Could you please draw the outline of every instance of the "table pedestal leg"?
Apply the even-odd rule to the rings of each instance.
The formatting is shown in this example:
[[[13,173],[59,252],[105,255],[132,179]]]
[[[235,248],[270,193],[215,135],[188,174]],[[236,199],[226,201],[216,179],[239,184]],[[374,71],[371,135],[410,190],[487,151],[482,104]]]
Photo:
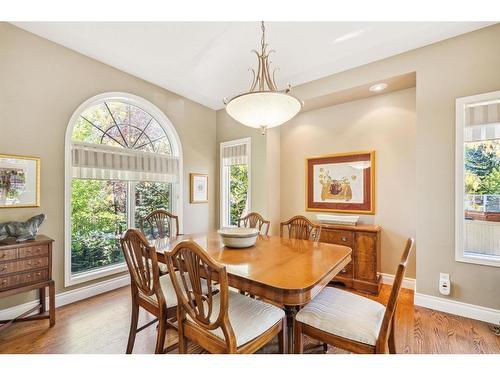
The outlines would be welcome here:
[[[293,333],[294,332],[293,328],[293,324],[295,316],[298,310],[298,306],[285,306],[284,308],[287,320],[287,336],[288,344],[287,353],[289,354],[293,353],[293,344],[294,340]]]

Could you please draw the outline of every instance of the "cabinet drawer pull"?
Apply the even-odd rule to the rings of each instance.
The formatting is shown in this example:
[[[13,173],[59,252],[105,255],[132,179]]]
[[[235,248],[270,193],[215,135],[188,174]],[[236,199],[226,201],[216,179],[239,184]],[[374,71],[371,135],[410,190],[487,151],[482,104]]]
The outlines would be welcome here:
[[[2,285],[5,285],[7,283],[7,279],[3,279],[2,281]]]
[[[341,237],[341,241],[346,242],[347,242],[347,237]]]
[[[7,266],[3,266],[0,270],[0,272],[2,272],[6,270],[7,270]]]
[[[2,253],[0,256],[0,260],[1,259],[6,257],[6,253]]]

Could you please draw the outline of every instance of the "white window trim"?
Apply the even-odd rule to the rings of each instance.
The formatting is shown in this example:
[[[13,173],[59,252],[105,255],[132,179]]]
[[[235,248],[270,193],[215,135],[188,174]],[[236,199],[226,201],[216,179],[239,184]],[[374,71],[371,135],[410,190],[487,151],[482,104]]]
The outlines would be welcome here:
[[[65,193],[64,197],[65,201],[64,212],[65,217],[64,226],[64,285],[66,287],[108,276],[126,271],[127,267],[125,263],[116,264],[85,272],[82,272],[77,275],[72,275],[71,270],[71,193],[72,168],[71,147],[72,132],[79,117],[84,110],[94,105],[98,104],[111,100],[118,100],[139,107],[153,116],[164,129],[168,137],[171,141],[172,153],[179,158],[179,179],[177,184],[173,184],[172,189],[172,196],[177,198],[172,205],[173,212],[181,218],[179,225],[181,233],[183,228],[183,181],[184,177],[183,168],[183,156],[180,138],[173,124],[163,112],[156,106],[144,98],[131,94],[123,92],[106,92],[90,98],[81,104],[75,111],[70,119],[66,130],[65,143]]]
[[[456,103],[455,156],[455,260],[461,262],[500,267],[500,261],[492,257],[485,255],[465,255],[463,243],[464,235],[464,147],[464,134],[465,112],[466,105],[485,102],[500,98],[500,90],[494,92],[486,93],[472,96],[457,98]]]
[[[248,212],[251,212],[252,179],[251,158],[252,160],[251,151],[251,136],[246,138],[239,139],[223,142],[220,143],[220,191],[220,228],[224,227],[226,211],[225,210],[225,203],[228,204],[229,197],[228,197],[224,188],[225,185],[224,180],[228,180],[229,177],[225,171],[223,160],[223,151],[224,147],[241,144],[247,144],[247,154],[248,161],[247,165],[248,175],[248,196],[247,200]]]

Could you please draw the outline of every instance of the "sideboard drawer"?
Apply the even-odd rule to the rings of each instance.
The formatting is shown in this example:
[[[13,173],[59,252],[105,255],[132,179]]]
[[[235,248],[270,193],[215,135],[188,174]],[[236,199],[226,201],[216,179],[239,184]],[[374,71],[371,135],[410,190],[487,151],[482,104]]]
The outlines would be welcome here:
[[[25,273],[17,275],[19,277],[18,281],[19,285],[26,284],[37,283],[35,282],[43,281],[48,279],[48,271],[46,270],[38,270],[40,271],[35,271],[27,273]]]
[[[16,259],[17,257],[17,249],[10,249],[8,250],[0,250],[0,262],[9,260]]]
[[[18,285],[18,281],[19,279],[18,275],[11,275],[9,276],[0,276],[0,290],[2,290],[10,288]]]
[[[41,257],[37,258],[29,259],[17,261],[4,263],[0,263],[0,275],[4,275],[17,272],[34,269],[39,268],[46,268],[48,265],[48,257]]]
[[[348,231],[336,230],[322,230],[320,237],[320,242],[324,242],[341,245],[351,247],[353,246],[353,233]]]
[[[24,258],[28,257],[35,256],[47,255],[49,250],[48,249],[48,245],[39,245],[37,246],[33,246],[21,248],[18,249],[19,253],[19,258]]]

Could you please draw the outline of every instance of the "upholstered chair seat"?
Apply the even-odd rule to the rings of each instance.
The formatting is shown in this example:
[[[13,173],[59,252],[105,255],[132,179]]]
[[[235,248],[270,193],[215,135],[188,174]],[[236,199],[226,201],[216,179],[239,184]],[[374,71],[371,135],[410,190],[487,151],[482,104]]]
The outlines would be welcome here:
[[[228,316],[236,338],[237,348],[258,337],[279,322],[285,318],[285,314],[283,310],[271,304],[254,299],[249,298],[236,292],[229,291]],[[213,297],[213,307],[214,315],[218,316],[219,310],[220,294]],[[222,329],[218,328],[210,332],[224,341],[224,335]],[[188,320],[191,320],[188,315]]]
[[[385,306],[377,302],[355,294],[331,287],[327,287],[321,292],[307,305],[297,313],[296,320],[330,334],[370,345],[375,345],[378,337],[385,311]]]

